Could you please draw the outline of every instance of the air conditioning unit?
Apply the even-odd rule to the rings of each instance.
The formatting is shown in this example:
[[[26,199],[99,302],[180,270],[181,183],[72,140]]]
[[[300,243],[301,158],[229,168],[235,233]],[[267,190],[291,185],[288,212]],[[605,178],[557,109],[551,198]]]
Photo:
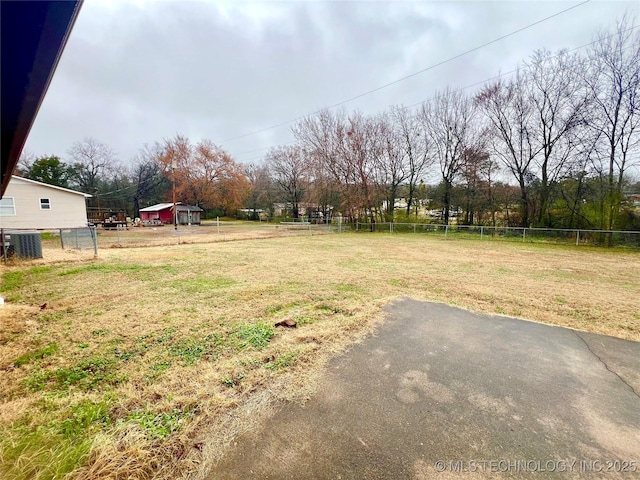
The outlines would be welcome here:
[[[24,258],[43,258],[42,251],[41,237],[39,232],[13,232],[9,233],[5,233],[4,244],[9,253],[11,250],[17,257]]]

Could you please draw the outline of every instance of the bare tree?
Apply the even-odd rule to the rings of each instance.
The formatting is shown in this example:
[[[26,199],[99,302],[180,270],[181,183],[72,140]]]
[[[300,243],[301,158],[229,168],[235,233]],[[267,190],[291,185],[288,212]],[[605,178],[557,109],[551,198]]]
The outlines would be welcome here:
[[[171,186],[168,180],[163,174],[163,165],[157,160],[162,156],[161,146],[157,143],[153,145],[144,145],[139,151],[134,160],[131,173],[132,179],[136,186],[134,196],[134,216],[139,218],[139,212],[142,203],[145,206],[155,203],[159,203]]]
[[[267,165],[261,165],[252,163],[244,166],[245,174],[247,178],[249,186],[245,204],[249,209],[253,210],[252,219],[259,219],[257,209],[268,209],[272,217],[273,213],[273,205],[276,197],[273,179],[271,178],[271,174]]]
[[[423,104],[421,114],[421,119],[433,145],[434,154],[439,164],[444,190],[443,206],[445,223],[448,224],[449,220],[451,203],[451,195],[454,182],[457,178],[463,165],[464,151],[474,145],[478,134],[473,124],[475,111],[473,102],[461,92],[448,88],[443,91],[437,93],[432,100]]]
[[[562,51],[554,55],[546,51],[539,51],[534,54],[526,70],[528,99],[531,105],[532,114],[529,118],[530,139],[536,146],[531,150],[535,153],[534,158],[539,174],[537,223],[550,225],[549,208],[552,198],[552,188],[565,173],[569,162],[579,146],[577,131],[583,121],[583,113],[588,105],[589,96],[584,84],[580,79],[579,73],[584,67],[578,55]]]
[[[99,192],[99,182],[108,178],[116,169],[116,157],[114,151],[108,146],[93,138],[86,138],[81,141],[75,142],[69,151],[71,157],[73,162],[72,166],[74,170],[72,180],[80,190],[86,193],[95,194]]]
[[[333,113],[329,111],[322,111],[317,115],[304,118],[293,127],[292,131],[296,139],[305,150],[312,162],[317,162],[322,170],[333,180],[332,184],[337,188],[338,205],[340,212],[354,222],[362,212],[362,199],[357,162],[353,161],[351,138],[354,134],[355,121],[347,120],[345,112]]]
[[[316,212],[322,214],[322,220],[327,222],[332,218],[334,207],[338,207],[341,203],[340,189],[335,179],[325,167],[323,163],[310,154],[309,156],[310,164],[310,178],[308,195],[309,201],[315,205]]]
[[[519,70],[514,77],[507,83],[501,81],[485,86],[477,96],[476,100],[489,120],[492,128],[488,137],[491,149],[517,181],[520,192],[519,201],[520,205],[521,225],[529,226],[530,211],[529,198],[530,185],[534,177],[532,170],[533,160],[538,153],[540,148],[533,137],[530,126],[533,109],[528,97],[525,85],[526,79]]]
[[[601,32],[589,52],[590,67],[585,76],[593,101],[593,112],[589,124],[602,145],[603,156],[596,169],[602,173],[606,179],[605,197],[601,228],[612,229],[618,216],[622,199],[622,190],[625,175],[634,162],[639,163],[637,152],[640,140],[640,32],[635,27],[635,20],[626,14],[618,23],[615,33]]]
[[[491,179],[492,167],[492,163],[489,154],[480,148],[474,147],[466,148],[463,154],[461,173],[463,184],[463,196],[464,224],[471,225],[480,220],[486,204],[492,203]]]
[[[384,215],[387,221],[393,221],[395,209],[395,201],[399,197],[401,185],[405,182],[408,176],[408,167],[405,154],[401,140],[393,122],[393,118],[387,112],[367,119],[365,126],[371,139],[368,152],[371,157],[372,167],[370,177],[375,186],[375,203],[385,204]]]
[[[340,149],[342,158],[347,170],[352,173],[352,181],[346,185],[350,192],[351,204],[355,206],[360,215],[367,217],[373,231],[375,227],[376,218],[381,200],[380,182],[375,182],[379,172],[380,162],[379,158],[382,154],[383,143],[381,139],[380,125],[374,120],[365,116],[359,112],[354,112],[348,117],[346,125],[346,134],[341,137]]]
[[[424,125],[414,113],[405,107],[400,106],[391,108],[390,112],[397,138],[405,157],[406,167],[407,197],[407,203],[406,212],[408,216],[411,212],[411,209],[419,195],[419,184],[423,181],[428,169],[433,163],[433,159],[429,137],[424,130]]]
[[[37,157],[34,153],[29,151],[23,150],[21,154],[17,165],[15,171],[14,169],[14,174],[21,176],[26,172],[30,170],[37,159]]]
[[[296,219],[300,217],[300,204],[308,188],[309,174],[309,166],[308,157],[302,147],[298,146],[282,146],[271,149],[267,154],[266,162],[273,176],[275,182],[279,186],[288,202],[291,203],[293,218]]]

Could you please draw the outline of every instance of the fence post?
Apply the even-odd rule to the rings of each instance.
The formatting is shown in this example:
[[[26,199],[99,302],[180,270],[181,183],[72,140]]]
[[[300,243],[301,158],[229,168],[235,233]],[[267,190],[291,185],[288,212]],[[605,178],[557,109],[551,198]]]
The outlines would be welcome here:
[[[580,231],[578,229],[576,232],[576,246],[579,246]]]
[[[63,251],[65,247],[64,243],[63,232],[63,231],[60,227],[59,232],[59,233],[61,244],[61,249],[63,249]]]
[[[413,232],[415,235],[416,231],[416,225],[414,222],[413,227]]]
[[[79,249],[78,231],[77,227],[75,230],[74,228],[75,237],[76,249]]]
[[[389,224],[389,229],[390,233],[393,233],[393,224],[391,221]]]
[[[4,229],[0,229],[0,233],[2,245],[4,262],[6,263],[7,261],[7,250],[6,246],[5,239]]]
[[[525,242],[526,236],[526,228],[523,228],[523,242]]]
[[[447,238],[449,227],[448,223],[445,227],[445,238]]]
[[[359,230],[359,223],[357,220],[355,224],[356,229],[355,229],[357,233]]]
[[[216,217],[217,227],[217,234],[220,235],[220,231],[219,216]]]
[[[90,229],[91,235],[93,242],[94,252],[94,256],[97,257],[98,255],[98,250],[97,235],[97,231],[95,226],[91,227],[89,227]]]
[[[481,226],[481,241],[483,237],[483,226]]]

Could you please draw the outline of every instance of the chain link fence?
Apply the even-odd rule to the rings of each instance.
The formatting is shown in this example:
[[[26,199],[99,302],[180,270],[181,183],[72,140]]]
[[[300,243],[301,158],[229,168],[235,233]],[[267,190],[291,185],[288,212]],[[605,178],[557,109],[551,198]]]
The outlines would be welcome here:
[[[0,229],[0,257],[4,263],[9,265],[27,261],[33,263],[70,262],[95,258],[100,249],[119,248],[128,248],[223,242],[228,241],[316,235],[349,232],[407,233],[424,234],[454,239],[473,239],[491,241],[514,241],[569,244],[579,246],[607,246],[629,248],[640,248],[640,231],[614,231],[579,229],[561,229],[430,224],[426,223],[347,223],[335,218],[331,224],[315,224],[307,222],[284,222],[278,223],[256,222],[213,222],[197,226],[179,226],[176,230],[173,226],[127,227],[110,230],[93,227],[50,230],[34,230]]]
[[[95,227],[48,230],[40,230],[0,229],[0,256],[5,264],[15,263],[24,261],[43,262],[62,262],[93,258],[98,255],[97,233]]]
[[[640,248],[640,231],[621,231],[607,230],[573,229],[534,228],[524,227],[504,227],[461,225],[452,225],[409,223],[390,223],[355,223],[354,228],[357,232],[417,233],[427,233],[447,238],[491,240],[506,240],[528,242],[555,243],[596,246]]]
[[[225,221],[218,222],[214,221],[190,226],[179,225],[177,229],[172,225],[133,226],[113,229],[97,229],[97,239],[99,248],[130,248],[137,247],[209,243],[243,240],[275,238],[293,236],[305,236],[329,233],[337,230],[336,225],[314,224],[307,222],[283,222],[277,223],[241,221],[237,222]]]

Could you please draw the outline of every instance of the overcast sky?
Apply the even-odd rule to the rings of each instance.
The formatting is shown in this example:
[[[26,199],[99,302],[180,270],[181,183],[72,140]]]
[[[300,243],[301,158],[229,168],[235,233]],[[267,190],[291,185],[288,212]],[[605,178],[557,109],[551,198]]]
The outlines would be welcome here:
[[[81,11],[24,149],[32,155],[57,155],[68,161],[68,150],[74,142],[90,136],[110,146],[122,162],[129,165],[140,147],[180,133],[195,141],[205,137],[221,145],[240,162],[259,162],[268,147],[291,142],[290,124],[233,140],[229,139],[260,130],[340,102],[426,68],[581,3],[550,1],[328,2],[242,2],[134,0],[85,0]],[[342,108],[374,114],[393,104],[413,105],[429,98],[438,88],[467,86],[511,70],[537,49],[572,49],[590,42],[598,30],[611,29],[626,10],[638,14],[640,2],[593,1],[431,70],[345,104]]]

